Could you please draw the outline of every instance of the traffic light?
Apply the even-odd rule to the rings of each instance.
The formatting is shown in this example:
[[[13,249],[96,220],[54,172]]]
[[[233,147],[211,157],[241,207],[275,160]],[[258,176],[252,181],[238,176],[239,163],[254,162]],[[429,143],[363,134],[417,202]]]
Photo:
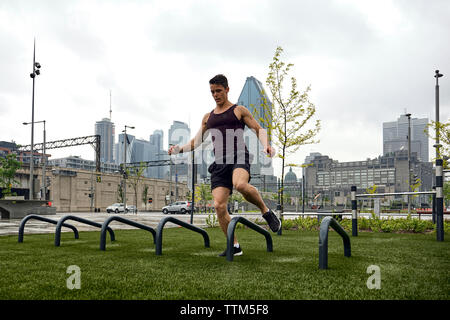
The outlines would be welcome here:
[[[152,198],[149,198],[148,201],[148,203],[152,203]]]
[[[101,181],[101,176],[97,176],[96,179],[97,183],[100,183]]]

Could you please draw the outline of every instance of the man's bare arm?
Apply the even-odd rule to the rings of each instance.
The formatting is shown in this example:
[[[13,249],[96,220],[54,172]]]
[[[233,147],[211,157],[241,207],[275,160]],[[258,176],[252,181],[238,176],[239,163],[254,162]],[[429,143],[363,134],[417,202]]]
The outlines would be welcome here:
[[[181,147],[177,145],[170,147],[168,152],[170,154],[168,155],[180,153],[185,153],[193,150],[199,146],[200,146],[203,141],[203,136],[207,129],[206,123],[207,123],[210,114],[209,113],[204,115],[201,126],[200,130],[197,132],[196,136],[192,139],[186,144],[182,146]]]
[[[272,156],[274,155],[275,151],[270,145],[268,136],[266,130],[260,126],[260,125],[253,116],[248,109],[242,106],[239,106],[239,111],[241,114],[241,118],[246,125],[251,129],[255,131],[258,138],[262,144],[266,153],[267,153]]]

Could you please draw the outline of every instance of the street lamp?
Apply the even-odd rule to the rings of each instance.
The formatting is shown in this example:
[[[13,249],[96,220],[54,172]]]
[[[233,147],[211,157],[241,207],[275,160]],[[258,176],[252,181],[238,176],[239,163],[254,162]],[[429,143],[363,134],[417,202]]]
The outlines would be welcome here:
[[[439,153],[439,149],[441,146],[439,142],[439,81],[438,83],[439,78],[443,76],[444,75],[439,72],[439,70],[435,70],[435,74],[434,77],[436,78],[435,93],[435,121],[436,126],[435,130],[436,138],[436,142],[434,146],[436,149],[436,159],[440,158]]]
[[[32,91],[32,109],[31,132],[31,146],[30,169],[30,192],[29,199],[32,200],[34,199],[34,181],[33,177],[34,173],[34,163],[33,159],[34,147],[34,103],[35,81],[35,77],[40,74],[40,70],[41,66],[40,63],[36,62],[35,59],[35,41],[34,39],[33,60],[33,71],[30,75],[30,76],[33,80]]]
[[[408,118],[408,137],[407,135],[408,141],[408,188],[408,192],[411,192],[411,115],[412,114],[408,113],[404,115]],[[410,195],[408,195],[408,214],[411,214],[411,206]]]
[[[33,122],[36,123],[43,123],[44,125],[43,138],[42,158],[43,167],[42,172],[42,184],[43,194],[42,192],[41,198],[43,197],[44,200],[48,200],[46,198],[47,191],[46,180],[46,155],[45,157],[46,151],[46,130],[45,128],[46,120],[41,120],[43,121],[39,121]],[[26,125],[33,124],[32,122],[23,122],[23,125]]]
[[[124,185],[123,189],[124,199],[124,209],[126,213],[126,167],[127,157],[126,153],[127,145],[127,132],[126,134],[127,128],[132,129],[136,129],[134,128],[136,127],[132,126],[125,125],[125,129],[122,131],[124,134],[124,161],[123,165],[124,175],[123,174],[124,180]]]

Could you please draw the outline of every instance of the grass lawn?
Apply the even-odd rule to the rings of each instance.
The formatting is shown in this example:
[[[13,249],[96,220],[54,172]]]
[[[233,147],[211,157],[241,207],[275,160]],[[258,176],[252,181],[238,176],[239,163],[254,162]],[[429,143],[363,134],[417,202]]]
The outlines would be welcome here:
[[[435,234],[404,234],[360,232],[358,237],[351,237],[352,257],[344,258],[342,240],[336,233],[330,230],[328,270],[318,270],[318,231],[284,231],[282,236],[273,235],[274,252],[267,252],[264,237],[250,229],[236,228],[236,233],[244,252],[243,256],[235,257],[233,263],[217,256],[226,246],[225,238],[219,228],[207,228],[211,243],[211,248],[204,248],[202,236],[183,228],[169,228],[164,231],[163,256],[156,256],[151,234],[141,230],[116,230],[116,241],[111,244],[108,234],[106,251],[99,251],[99,232],[80,232],[80,239],[75,240],[72,233],[62,233],[61,247],[54,247],[54,234],[25,235],[23,243],[17,243],[17,236],[0,236],[0,299],[151,299],[155,300],[178,299],[262,300],[293,299],[450,299],[450,241],[447,233],[445,242],[437,242]],[[65,284],[70,275],[66,271],[69,265],[77,265],[81,271],[81,289],[69,290]],[[381,271],[381,289],[368,289],[366,283],[371,274],[366,273],[369,265],[378,265]]]

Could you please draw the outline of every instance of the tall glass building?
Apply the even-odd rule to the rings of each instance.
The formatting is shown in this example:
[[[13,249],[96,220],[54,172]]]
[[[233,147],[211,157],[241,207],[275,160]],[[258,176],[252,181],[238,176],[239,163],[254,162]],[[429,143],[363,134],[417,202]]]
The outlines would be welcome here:
[[[246,107],[264,129],[268,130],[267,125],[260,118],[268,119],[267,109],[262,106],[265,100],[270,109],[272,107],[272,103],[267,95],[261,82],[254,77],[247,77],[238,100],[237,104]],[[269,175],[273,175],[273,168],[271,164],[270,158],[267,158],[264,152],[263,147],[256,134],[247,128],[245,129],[245,142],[250,153],[253,158],[251,170],[252,174]]]
[[[95,125],[95,134],[100,135],[101,139],[100,146],[100,162],[107,163],[114,163],[114,157],[115,133],[115,126],[113,122],[108,118],[103,118],[101,121],[97,121]]]
[[[250,130],[246,127],[244,135],[246,144],[253,159],[251,164],[252,184],[264,181],[262,189],[269,191],[276,190],[276,178],[273,174],[272,158],[268,158],[264,152],[263,147],[255,133]],[[236,104],[244,106],[253,114],[256,120],[264,129],[268,130],[266,123],[260,120],[260,118],[268,119],[267,109],[262,106],[265,100],[269,108],[272,108],[272,103],[267,95],[261,82],[252,76],[246,78],[246,81]]]
[[[408,150],[408,119],[406,115],[401,115],[395,122],[383,122],[383,153],[384,155],[393,153],[400,150]],[[428,123],[428,118],[411,118],[411,153],[416,152],[419,160],[423,162],[429,162],[429,141],[428,137],[424,132]]]

